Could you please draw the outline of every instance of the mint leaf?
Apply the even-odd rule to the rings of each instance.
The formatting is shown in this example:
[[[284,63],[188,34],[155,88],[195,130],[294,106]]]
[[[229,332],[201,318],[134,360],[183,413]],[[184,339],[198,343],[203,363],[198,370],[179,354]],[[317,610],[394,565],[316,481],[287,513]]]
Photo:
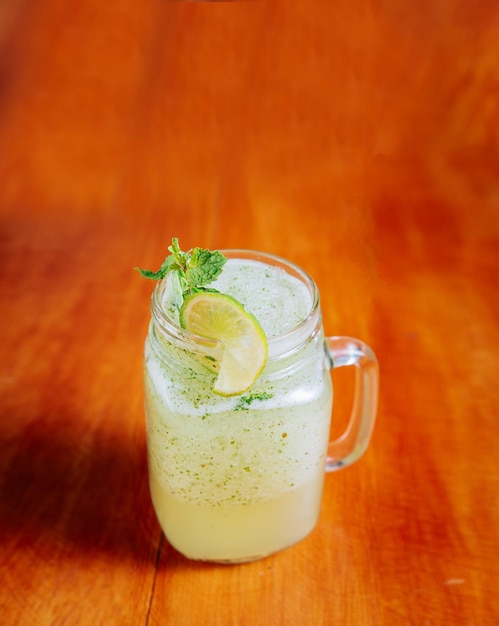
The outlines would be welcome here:
[[[160,280],[164,278],[170,270],[172,265],[175,261],[174,257],[171,255],[167,257],[159,269],[155,272],[146,269],[142,269],[137,267],[134,268],[145,278],[152,280]]]
[[[227,259],[218,251],[213,252],[207,249],[195,248],[192,253],[187,265],[186,274],[186,279],[188,284],[197,288],[201,287],[211,282],[217,278],[221,272],[224,265]]]
[[[182,258],[187,255],[183,253],[180,248],[178,238],[174,238],[172,239],[172,243],[168,248],[168,249],[175,257],[180,258]]]
[[[168,248],[171,254],[165,260],[159,269],[155,272],[147,269],[135,268],[145,278],[153,280],[161,280],[166,277],[168,273],[173,271],[177,273],[183,296],[196,291],[215,291],[204,287],[219,276],[227,259],[221,252],[197,247],[186,252],[181,251],[178,238],[172,238],[172,243]]]

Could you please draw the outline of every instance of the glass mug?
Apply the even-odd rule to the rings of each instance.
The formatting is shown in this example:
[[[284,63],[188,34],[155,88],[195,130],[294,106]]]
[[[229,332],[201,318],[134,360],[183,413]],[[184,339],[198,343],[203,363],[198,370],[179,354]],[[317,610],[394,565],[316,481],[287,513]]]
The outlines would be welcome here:
[[[231,250],[222,252],[229,259],[262,263],[281,270],[307,290],[310,302],[307,314],[286,333],[268,337],[268,359],[264,370],[247,393],[233,397],[222,397],[211,391],[215,374],[208,366],[220,355],[221,345],[216,341],[193,336],[172,323],[165,313],[166,280],[156,283],[151,300],[152,317],[145,346],[144,369],[147,443],[150,491],[157,518],[169,543],[187,558],[211,562],[240,563],[262,558],[299,542],[314,529],[319,515],[325,473],[352,465],[367,448],[375,422],[378,388],[378,364],[372,350],[360,340],[346,337],[324,337],[318,289],[312,278],[299,267],[279,257],[254,251]],[[329,442],[333,392],[330,369],[355,365],[356,375],[352,413],[346,431],[336,441]]]

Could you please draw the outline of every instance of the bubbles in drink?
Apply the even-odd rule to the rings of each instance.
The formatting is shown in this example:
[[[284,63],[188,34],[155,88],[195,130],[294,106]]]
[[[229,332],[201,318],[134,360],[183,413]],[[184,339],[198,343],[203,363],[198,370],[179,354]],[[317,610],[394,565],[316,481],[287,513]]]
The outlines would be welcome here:
[[[270,337],[284,333],[290,330],[300,323],[309,314],[312,304],[312,298],[306,286],[299,280],[282,269],[256,261],[236,259],[229,259],[225,265],[221,274],[210,286],[239,300],[259,321],[267,336]]]

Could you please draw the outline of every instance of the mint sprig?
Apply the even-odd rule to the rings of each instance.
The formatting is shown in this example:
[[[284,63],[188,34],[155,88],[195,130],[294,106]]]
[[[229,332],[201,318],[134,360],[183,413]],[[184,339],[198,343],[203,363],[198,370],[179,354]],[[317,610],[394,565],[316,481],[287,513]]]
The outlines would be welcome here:
[[[185,252],[180,249],[178,238],[172,238],[172,244],[168,248],[170,254],[156,272],[136,267],[135,269],[145,278],[152,280],[161,280],[166,277],[169,272],[176,272],[182,292],[182,297],[200,291],[215,291],[205,287],[218,277],[227,259],[221,252],[197,247]]]

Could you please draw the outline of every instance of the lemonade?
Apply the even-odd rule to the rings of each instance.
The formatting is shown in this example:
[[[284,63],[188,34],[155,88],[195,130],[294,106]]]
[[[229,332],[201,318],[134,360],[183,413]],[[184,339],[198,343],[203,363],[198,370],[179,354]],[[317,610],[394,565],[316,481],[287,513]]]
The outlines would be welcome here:
[[[262,373],[248,391],[228,397],[213,392],[221,348],[215,342],[193,341],[182,332],[168,313],[169,284],[167,278],[157,287],[153,301],[153,317],[145,350],[146,422],[151,496],[159,522],[169,542],[184,555],[193,559],[226,562],[243,562],[263,557],[300,541],[314,528],[319,514],[332,405],[331,383],[326,359],[318,298],[313,282],[296,268],[273,262],[273,257],[234,253],[229,258],[220,276],[209,286],[236,299],[259,320],[268,341],[268,361]]]

